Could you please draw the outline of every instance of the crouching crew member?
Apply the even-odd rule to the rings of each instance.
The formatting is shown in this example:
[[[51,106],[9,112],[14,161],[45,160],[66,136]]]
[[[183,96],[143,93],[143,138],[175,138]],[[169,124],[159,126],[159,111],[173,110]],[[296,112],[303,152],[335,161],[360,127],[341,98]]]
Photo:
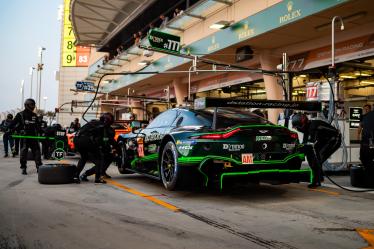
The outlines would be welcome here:
[[[310,188],[315,188],[321,186],[322,174],[322,164],[340,147],[341,143],[341,135],[338,129],[327,123],[323,121],[319,120],[309,120],[307,116],[299,113],[294,115],[292,119],[292,123],[293,127],[304,134],[303,142],[307,159],[310,167],[313,173],[312,183],[307,186]]]
[[[77,171],[75,180],[78,184],[80,180],[79,176],[87,161],[94,162],[95,166],[83,174],[82,173],[81,179],[85,181],[87,180],[87,176],[95,173],[95,183],[106,183],[102,177],[109,166],[113,159],[112,152],[112,146],[117,147],[114,137],[115,133],[111,126],[114,121],[114,116],[110,113],[105,113],[101,115],[100,120],[93,120],[82,126],[75,136],[74,141],[77,150],[81,156],[77,166]]]
[[[34,112],[35,106],[35,100],[28,98],[24,103],[24,110],[16,114],[15,118],[11,126],[13,130],[18,130],[20,135],[24,135],[26,137],[21,139],[20,164],[21,164],[20,168],[22,169],[22,174],[27,175],[26,167],[27,169],[27,159],[28,149],[30,148],[32,152],[35,162],[37,170],[42,165],[40,148],[38,139],[32,138],[27,138],[27,136],[38,136],[41,132],[41,126],[39,120],[37,116]]]

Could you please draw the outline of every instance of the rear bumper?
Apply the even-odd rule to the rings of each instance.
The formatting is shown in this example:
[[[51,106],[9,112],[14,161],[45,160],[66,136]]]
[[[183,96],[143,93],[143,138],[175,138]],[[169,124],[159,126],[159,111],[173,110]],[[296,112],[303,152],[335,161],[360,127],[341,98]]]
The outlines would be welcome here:
[[[254,164],[244,165],[239,161],[232,158],[217,156],[196,157],[180,158],[178,161],[180,166],[189,167],[196,167],[199,172],[203,175],[206,187],[210,181],[219,181],[220,187],[223,188],[223,182],[229,179],[237,177],[238,178],[245,178],[249,181],[257,181],[279,183],[277,184],[296,182],[311,182],[312,178],[312,171],[309,169],[300,169],[301,163],[304,158],[304,154],[297,153],[287,156],[284,160],[262,161],[255,161]],[[224,164],[229,162],[229,166]],[[216,163],[219,162],[226,162],[224,163]]]

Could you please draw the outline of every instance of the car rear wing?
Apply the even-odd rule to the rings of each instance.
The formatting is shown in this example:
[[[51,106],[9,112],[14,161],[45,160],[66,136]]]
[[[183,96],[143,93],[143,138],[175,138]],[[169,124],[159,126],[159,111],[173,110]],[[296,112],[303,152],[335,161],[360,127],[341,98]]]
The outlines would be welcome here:
[[[203,109],[210,107],[230,107],[253,108],[269,108],[286,109],[301,110],[319,112],[322,110],[322,106],[321,102],[317,101],[294,101],[272,100],[259,100],[237,99],[231,99],[208,97],[204,97],[202,98],[195,99],[194,104],[194,109],[198,110]]]
[[[321,102],[315,101],[293,101],[271,100],[259,100],[237,99],[229,99],[209,97],[204,97],[202,98],[195,99],[194,105],[194,109],[198,110],[203,109],[210,107],[214,107],[215,109],[213,115],[212,129],[215,130],[217,123],[217,109],[220,107],[230,107],[253,108],[271,108],[286,109],[301,110],[319,112],[322,110],[322,106]]]

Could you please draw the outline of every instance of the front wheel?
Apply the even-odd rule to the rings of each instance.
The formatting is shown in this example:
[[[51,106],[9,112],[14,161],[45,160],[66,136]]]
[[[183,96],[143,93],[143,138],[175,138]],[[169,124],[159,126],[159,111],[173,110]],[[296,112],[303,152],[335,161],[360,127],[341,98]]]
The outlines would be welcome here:
[[[161,158],[160,166],[160,170],[161,178],[165,188],[168,190],[175,190],[178,184],[181,180],[181,172],[180,168],[178,164],[178,153],[175,145],[174,142],[170,141],[168,142],[167,142],[162,151]]]
[[[118,164],[118,171],[122,174],[131,174],[132,172],[127,169],[131,168],[131,164],[129,160],[127,155],[126,146],[125,144],[121,142],[119,145],[120,147],[121,153],[121,157]]]

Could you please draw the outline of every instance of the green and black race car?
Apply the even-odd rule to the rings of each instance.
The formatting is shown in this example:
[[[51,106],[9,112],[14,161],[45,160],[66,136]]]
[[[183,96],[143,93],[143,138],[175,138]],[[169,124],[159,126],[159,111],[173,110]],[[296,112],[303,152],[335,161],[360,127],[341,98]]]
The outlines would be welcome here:
[[[278,184],[305,181],[309,182],[312,176],[310,169],[301,169],[301,164],[304,159],[304,155],[301,150],[297,134],[282,126],[274,125],[261,117],[247,111],[242,111],[237,108],[207,108],[200,110],[193,110],[178,108],[167,110],[155,118],[146,128],[137,130],[132,133],[121,135],[118,139],[121,146],[121,161],[118,166],[121,173],[137,172],[161,180],[167,190],[173,190],[179,186],[200,180],[205,186],[218,183],[221,188],[226,180],[235,180],[240,177],[253,182],[266,181]]]

